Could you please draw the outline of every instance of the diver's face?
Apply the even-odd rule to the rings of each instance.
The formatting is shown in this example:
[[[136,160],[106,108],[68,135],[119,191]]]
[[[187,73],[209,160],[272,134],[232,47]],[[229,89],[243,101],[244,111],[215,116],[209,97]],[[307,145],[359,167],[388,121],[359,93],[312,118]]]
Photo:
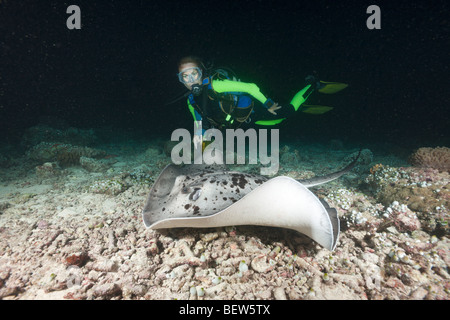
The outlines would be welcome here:
[[[179,74],[178,74],[180,82],[181,82],[190,90],[191,90],[193,85],[196,84],[201,85],[202,83],[202,73],[200,68],[194,63],[185,63],[180,66],[179,70]]]

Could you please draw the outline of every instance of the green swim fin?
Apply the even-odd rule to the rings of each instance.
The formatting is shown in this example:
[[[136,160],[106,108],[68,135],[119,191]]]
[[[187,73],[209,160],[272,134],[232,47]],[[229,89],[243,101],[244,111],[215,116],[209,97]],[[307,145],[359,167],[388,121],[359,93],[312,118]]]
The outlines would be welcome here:
[[[255,124],[264,126],[268,126],[275,125],[280,123],[287,118],[280,118],[282,119],[266,120],[260,120],[255,122]]]
[[[325,94],[333,94],[338,92],[348,87],[348,84],[336,82],[330,82],[320,81],[320,85],[321,85],[318,91]]]
[[[317,114],[315,115],[323,114],[333,109],[333,107],[324,106],[314,105],[302,105],[300,109],[300,111],[305,113],[312,114]]]

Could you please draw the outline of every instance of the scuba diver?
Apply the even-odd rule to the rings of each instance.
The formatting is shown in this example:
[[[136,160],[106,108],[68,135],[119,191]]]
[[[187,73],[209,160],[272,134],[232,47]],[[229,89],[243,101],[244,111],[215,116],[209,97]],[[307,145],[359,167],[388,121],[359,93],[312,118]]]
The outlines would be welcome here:
[[[195,149],[203,144],[203,133],[210,128],[215,128],[220,130],[240,128],[245,123],[250,123],[253,118],[258,120],[254,121],[255,125],[269,126],[279,124],[293,113],[299,110],[303,112],[314,114],[322,114],[332,109],[331,107],[321,106],[308,106],[303,104],[314,91],[325,93],[334,93],[346,88],[348,84],[321,81],[313,76],[308,76],[305,80],[307,85],[294,95],[289,104],[282,106],[263,95],[256,84],[242,82],[230,78],[229,73],[222,69],[217,69],[210,73],[200,59],[191,55],[181,59],[178,64],[178,79],[189,91],[175,101],[187,96],[187,104],[196,124],[201,121],[202,126],[195,129],[193,141]],[[255,108],[255,104],[260,105]]]

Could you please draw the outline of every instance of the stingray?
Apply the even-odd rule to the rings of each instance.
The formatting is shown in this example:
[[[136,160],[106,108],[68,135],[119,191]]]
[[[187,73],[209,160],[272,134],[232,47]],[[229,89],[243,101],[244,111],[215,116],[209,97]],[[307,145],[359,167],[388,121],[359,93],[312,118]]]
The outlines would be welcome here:
[[[336,209],[330,207],[324,200],[320,199],[312,192],[308,188],[335,180],[352,169],[359,158],[359,153],[356,158],[342,170],[323,176],[305,180],[297,180],[284,176],[278,176],[270,179],[264,176],[234,171],[228,171],[225,166],[218,165],[192,164],[183,166],[171,164],[164,168],[152,187],[143,210],[143,221],[146,227],[153,229],[188,227],[195,228],[205,228],[244,225],[255,225],[285,228],[295,230],[307,236],[329,250],[334,250],[340,231],[338,215]]]

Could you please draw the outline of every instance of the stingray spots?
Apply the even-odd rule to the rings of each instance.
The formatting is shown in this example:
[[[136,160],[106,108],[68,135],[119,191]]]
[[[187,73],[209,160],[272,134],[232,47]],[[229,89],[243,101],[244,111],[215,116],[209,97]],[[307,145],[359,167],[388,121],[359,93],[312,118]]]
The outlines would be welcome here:
[[[227,197],[223,197],[223,200],[226,201],[229,199]]]
[[[194,209],[193,213],[194,215],[198,215],[200,211],[200,208],[197,206],[193,206],[193,211]]]
[[[248,181],[245,177],[244,174],[232,174],[232,183],[236,186],[240,187],[242,190],[247,185]]]
[[[256,179],[255,182],[257,184],[262,184],[264,181],[261,179]]]
[[[187,210],[191,207],[191,204],[187,204],[183,207]]]

